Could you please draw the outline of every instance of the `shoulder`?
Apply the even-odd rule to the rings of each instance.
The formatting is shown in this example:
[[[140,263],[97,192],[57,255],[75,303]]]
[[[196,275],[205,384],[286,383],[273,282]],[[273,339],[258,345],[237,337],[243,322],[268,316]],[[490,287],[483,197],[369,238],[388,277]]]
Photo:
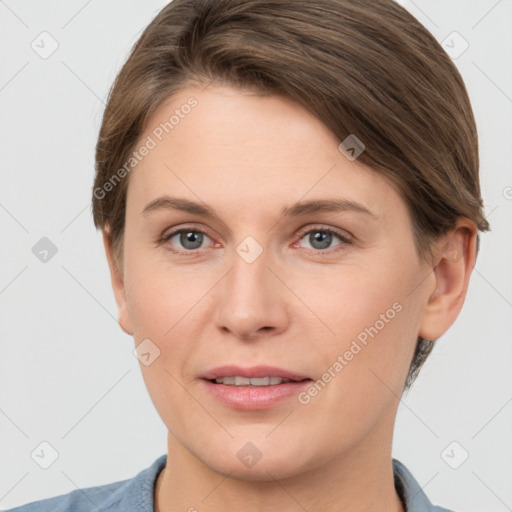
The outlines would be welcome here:
[[[130,480],[126,480],[104,485],[82,489],[78,489],[66,494],[33,502],[11,509],[5,512],[76,512],[89,511],[94,505],[103,510],[107,501],[114,505],[119,502],[119,498],[124,492]]]
[[[133,509],[142,512],[153,512],[153,490],[158,475],[165,465],[167,456],[163,454],[149,467],[141,471],[133,478],[98,486],[75,490],[66,494],[30,503],[10,509],[5,512],[88,512],[99,509],[103,512],[113,512]]]
[[[411,472],[403,463],[396,459],[392,459],[395,487],[402,500],[406,506],[406,512],[455,512],[439,506],[433,505]]]

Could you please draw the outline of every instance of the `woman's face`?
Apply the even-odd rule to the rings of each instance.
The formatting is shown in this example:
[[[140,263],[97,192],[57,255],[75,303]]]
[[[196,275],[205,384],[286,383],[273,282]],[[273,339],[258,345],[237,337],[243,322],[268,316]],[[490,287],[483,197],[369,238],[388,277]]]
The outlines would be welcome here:
[[[394,419],[416,343],[423,326],[425,307],[435,288],[435,277],[416,255],[410,218],[404,201],[384,178],[338,150],[339,141],[321,122],[297,104],[277,96],[261,97],[226,87],[188,88],[175,95],[152,116],[136,148],[147,147],[131,174],[127,197],[122,290],[116,294],[123,329],[133,334],[139,350],[143,375],[153,402],[169,430],[171,442],[213,470],[239,477],[259,479],[283,478],[333,462],[337,457],[374,450],[390,450]]]

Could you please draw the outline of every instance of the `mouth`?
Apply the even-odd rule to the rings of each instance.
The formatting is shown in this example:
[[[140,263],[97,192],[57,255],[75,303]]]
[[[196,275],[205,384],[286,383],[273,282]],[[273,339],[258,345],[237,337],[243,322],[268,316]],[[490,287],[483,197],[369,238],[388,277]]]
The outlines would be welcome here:
[[[285,383],[301,382],[305,380],[313,380],[306,376],[286,369],[270,366],[266,366],[262,365],[250,367],[243,367],[230,365],[215,368],[206,372],[200,377],[213,383],[234,386],[251,386],[260,387],[278,385]]]
[[[209,379],[210,382],[218,384],[222,384],[230,386],[245,387],[262,387],[278,385],[283,383],[298,382],[287,378],[275,376],[259,377],[251,378],[240,376],[227,376],[223,377],[218,377],[214,379]]]
[[[231,408],[249,410],[268,409],[280,403],[297,395],[303,387],[313,382],[311,378],[280,368],[265,366],[259,366],[247,368],[232,366],[224,366],[212,370],[201,376],[200,380],[206,384],[206,388],[213,397],[222,404]]]

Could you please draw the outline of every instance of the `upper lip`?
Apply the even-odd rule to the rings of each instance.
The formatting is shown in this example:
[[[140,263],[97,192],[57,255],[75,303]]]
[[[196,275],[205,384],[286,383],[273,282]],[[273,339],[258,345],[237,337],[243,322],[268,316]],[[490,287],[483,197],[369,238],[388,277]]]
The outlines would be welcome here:
[[[239,376],[250,378],[277,377],[285,378],[294,381],[300,381],[309,379],[309,377],[281,368],[270,366],[263,366],[263,365],[248,367],[242,367],[234,365],[228,365],[210,369],[199,377],[203,379],[210,380],[222,377]]]

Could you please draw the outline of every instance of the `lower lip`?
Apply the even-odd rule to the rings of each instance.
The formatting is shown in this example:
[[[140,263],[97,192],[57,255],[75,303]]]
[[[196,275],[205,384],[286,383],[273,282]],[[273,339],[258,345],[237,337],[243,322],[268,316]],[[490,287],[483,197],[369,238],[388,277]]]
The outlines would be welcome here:
[[[270,386],[253,387],[247,386],[232,386],[214,383],[203,379],[202,381],[205,385],[208,391],[219,401],[225,405],[235,409],[252,410],[257,410],[268,409],[292,397],[296,397],[301,390],[311,384],[312,380],[306,380],[299,382],[293,382]]]

